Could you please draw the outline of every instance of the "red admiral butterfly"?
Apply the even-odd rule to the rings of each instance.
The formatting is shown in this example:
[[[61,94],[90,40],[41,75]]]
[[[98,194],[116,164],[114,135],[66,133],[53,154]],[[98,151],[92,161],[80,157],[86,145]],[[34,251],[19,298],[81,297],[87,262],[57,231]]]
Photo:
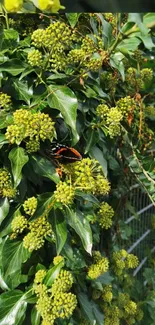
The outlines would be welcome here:
[[[51,149],[47,149],[46,151],[49,156],[50,157],[57,160],[61,163],[63,164],[72,163],[76,161],[80,161],[82,158],[81,154],[75,149],[74,148],[59,144],[54,145]]]

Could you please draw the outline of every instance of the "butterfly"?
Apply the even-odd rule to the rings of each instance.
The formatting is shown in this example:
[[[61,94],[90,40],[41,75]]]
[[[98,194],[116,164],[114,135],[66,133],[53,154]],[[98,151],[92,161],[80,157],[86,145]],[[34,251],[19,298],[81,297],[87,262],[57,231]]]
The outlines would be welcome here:
[[[49,158],[51,158],[58,161],[59,162],[63,164],[71,163],[82,160],[82,157],[80,153],[75,149],[71,147],[66,146],[61,144],[54,144],[51,148],[46,150],[47,155],[48,153]]]

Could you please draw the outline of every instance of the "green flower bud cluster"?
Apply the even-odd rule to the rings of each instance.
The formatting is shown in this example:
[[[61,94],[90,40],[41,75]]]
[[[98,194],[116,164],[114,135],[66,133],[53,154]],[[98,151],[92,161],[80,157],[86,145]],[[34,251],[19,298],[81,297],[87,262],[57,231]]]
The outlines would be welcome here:
[[[113,296],[112,289],[112,285],[106,285],[103,290],[102,294],[102,298],[104,302],[110,303],[112,300]]]
[[[133,254],[129,254],[123,249],[121,250],[113,253],[113,257],[114,271],[118,276],[122,274],[124,268],[125,269],[129,269],[136,268],[138,266],[139,262],[137,256],[136,256]]]
[[[13,233],[20,234],[26,229],[28,228],[28,221],[24,216],[20,215],[16,216],[13,220],[12,219],[11,226]]]
[[[104,84],[104,88],[109,91],[110,95],[113,97],[115,95],[116,89],[116,85],[117,85],[119,80],[119,76],[115,73],[108,72],[105,72],[101,73],[101,78],[100,76],[101,84]]]
[[[31,222],[29,222],[29,228],[30,232],[23,238],[23,246],[31,252],[34,250],[38,250],[39,249],[43,246],[45,241],[44,237],[48,235],[52,237],[53,233],[51,225],[47,220],[48,219],[44,216],[42,216],[37,219]]]
[[[125,311],[128,317],[128,315],[135,315],[137,310],[137,305],[134,301],[130,300],[128,302],[124,307]]]
[[[7,129],[6,134],[5,134],[10,143],[15,143],[19,145],[23,139],[28,138],[30,139],[31,143],[35,140],[35,143],[40,140],[44,141],[47,139],[52,140],[55,132],[54,123],[48,114],[40,113],[33,113],[29,111],[23,109],[19,109],[13,113],[14,123],[14,124],[8,126]]]
[[[39,150],[40,148],[40,143],[39,139],[33,139],[26,142],[26,151],[29,153],[35,152]]]
[[[35,276],[34,283],[33,287],[38,299],[36,306],[37,310],[41,315],[44,324],[54,324],[54,321],[58,318],[64,319],[70,317],[77,305],[77,301],[76,296],[69,291],[73,283],[73,279],[72,275],[69,271],[65,270],[61,270],[54,281],[52,288],[48,288],[45,284],[41,284],[46,274],[46,270],[39,270]]]
[[[89,70],[94,71],[94,72],[99,70],[102,66],[103,62],[103,59],[101,57],[97,58],[92,57],[87,61],[89,62],[84,62],[84,67]]]
[[[60,181],[57,185],[56,188],[56,190],[54,192],[54,198],[56,202],[59,202],[63,204],[64,205],[69,205],[73,203],[74,195],[75,195],[75,191],[74,187],[70,184],[69,183]]]
[[[117,107],[113,107],[109,109],[107,105],[99,105],[96,109],[97,115],[99,116],[100,114],[101,122],[100,124],[99,122],[99,127],[106,127],[107,130],[110,137],[112,138],[116,136],[120,135],[121,129],[121,125],[120,123],[123,118],[123,116],[121,112]]]
[[[107,258],[105,257],[101,257],[101,258],[98,262],[91,265],[88,270],[88,277],[92,278],[90,279],[95,279],[97,278],[106,272],[109,268],[109,262]]]
[[[40,48],[45,46],[45,43],[44,43],[46,35],[46,30],[42,29],[38,29],[34,31],[31,36],[32,43],[35,47]]]
[[[136,104],[134,99],[129,96],[122,98],[116,102],[116,105],[117,107],[124,116],[128,116],[129,112],[131,112],[136,108]]]
[[[16,193],[16,189],[15,189],[12,187],[11,176],[7,169],[5,168],[0,168],[0,196],[5,197],[11,198],[15,197]]]
[[[47,270],[41,269],[38,271],[37,272],[35,275],[34,284],[38,285],[38,284],[42,283],[45,276],[47,272],[45,271]]]
[[[59,255],[55,257],[54,256],[53,263],[55,265],[56,265],[60,263],[60,262],[64,262],[64,257],[60,255]]]
[[[101,104],[97,106],[96,111],[96,115],[100,117],[102,119],[106,118],[109,111],[109,107],[105,104]]]
[[[103,14],[105,18],[112,26],[112,27],[116,27],[117,22],[117,18],[115,14],[111,13],[105,13]]]
[[[75,188],[82,189],[86,192],[88,193],[92,193],[98,195],[105,195],[109,193],[110,189],[110,185],[107,179],[102,175],[103,173],[102,168],[99,164],[95,159],[85,158],[80,161],[73,164],[68,164],[67,168],[66,166],[66,171],[64,170],[67,174],[67,170],[70,173],[71,177],[73,183]]]
[[[117,300],[119,307],[124,307],[126,304],[127,306],[127,304],[130,299],[129,295],[125,293],[126,294],[122,293],[119,293],[118,296]]]
[[[4,93],[0,92],[0,109],[4,109],[4,110],[8,111],[12,106],[11,96],[8,95]]]
[[[144,113],[146,117],[150,117],[155,118],[155,107],[150,105],[151,106],[148,106],[144,107]]]
[[[93,262],[96,263],[97,263],[101,260],[102,256],[100,252],[101,251],[93,251],[92,255],[93,259]]]
[[[119,309],[116,305],[112,304],[108,305],[110,304],[104,303],[103,307],[104,315],[105,313],[104,324],[107,325],[118,325],[120,324],[119,313]]]
[[[110,137],[112,138],[116,136],[119,136],[121,132],[121,125],[120,123],[123,117],[122,113],[119,111],[117,107],[112,107],[109,111],[107,115],[107,119],[106,122],[108,126],[108,132]]]
[[[126,76],[126,80],[132,88],[136,88],[143,89],[145,85],[145,84],[150,83],[153,77],[153,73],[152,69],[148,68],[141,69],[139,73],[135,68],[130,68],[132,67],[128,68]]]
[[[134,53],[133,58],[137,61],[135,62],[142,63],[143,59],[143,52],[141,50],[137,49],[134,51]]]
[[[52,291],[52,296],[56,295],[57,293],[64,292],[68,292],[71,288],[74,281],[73,278],[72,274],[69,271],[65,270],[61,270],[57,277],[56,278],[52,286],[51,293]]]
[[[28,58],[27,56],[28,62],[31,66],[38,66],[38,67],[42,65],[43,61],[42,56],[42,54],[39,50],[35,49],[33,50],[28,53]]]
[[[113,209],[108,203],[104,202],[103,202],[100,207],[100,209],[97,214],[98,218],[99,226],[100,224],[101,228],[106,229],[110,228],[112,225],[112,219],[114,215],[114,211]]]
[[[37,206],[37,199],[34,197],[32,197],[30,198],[25,201],[24,200],[23,206],[25,213],[31,216],[33,215],[36,210]]]

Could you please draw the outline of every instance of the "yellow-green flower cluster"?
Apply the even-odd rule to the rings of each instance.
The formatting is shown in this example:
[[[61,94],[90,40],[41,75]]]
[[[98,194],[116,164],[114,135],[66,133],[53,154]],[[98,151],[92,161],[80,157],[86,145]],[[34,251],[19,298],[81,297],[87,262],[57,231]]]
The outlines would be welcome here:
[[[60,181],[57,185],[56,188],[56,190],[54,192],[54,198],[56,202],[59,202],[63,204],[64,205],[69,205],[73,203],[74,195],[75,195],[75,191],[74,187],[70,184],[69,183]]]
[[[137,305],[134,301],[130,300],[128,302],[124,307],[125,311],[127,314],[128,315],[135,315],[137,310]]]
[[[42,282],[46,274],[46,270],[39,270],[35,276],[34,283],[33,287],[38,299],[36,306],[38,312],[40,313],[43,320],[43,324],[47,324],[52,325],[57,318],[65,319],[71,316],[73,312],[77,305],[77,301],[76,296],[69,291],[73,283],[73,279],[72,275],[69,271],[65,270],[61,270],[54,282],[51,288],[49,288],[44,284]]]
[[[104,324],[107,325],[118,325],[120,324],[119,313],[119,309],[116,305],[112,304],[108,305],[110,304],[104,303],[103,307],[104,315],[105,313]]]
[[[38,66],[38,67],[42,65],[43,62],[42,57],[42,53],[37,49],[35,49],[33,50],[28,53],[28,58],[27,56],[28,60],[28,63],[32,66]]]
[[[40,282],[41,284],[47,272],[45,271],[47,270],[41,269],[38,271],[37,272],[35,275],[34,284],[38,285]]]
[[[150,83],[153,77],[153,73],[152,69],[148,68],[141,69],[139,73],[135,68],[129,67],[131,68],[128,68],[126,76],[126,80],[131,87],[133,88],[137,87],[135,88],[143,89],[145,85],[145,84]]]
[[[116,14],[110,13],[104,13],[104,16],[107,21],[113,26],[111,27],[116,27],[117,22],[117,18]]]
[[[99,164],[95,159],[85,158],[80,161],[76,162],[73,164],[69,164],[65,167],[64,171],[67,172],[69,171],[73,183],[76,188],[83,190],[88,193],[92,193],[98,195],[105,195],[109,193],[110,189],[110,184],[106,178],[103,175],[102,167]]]
[[[129,254],[123,249],[121,250],[113,253],[113,259],[114,271],[118,276],[121,275],[124,269],[136,268],[138,266],[139,262],[137,256],[136,256],[133,254]]]
[[[12,219],[11,226],[13,233],[20,234],[26,229],[28,228],[28,221],[24,216],[20,215],[16,216],[13,220]]]
[[[33,113],[30,111],[22,109],[18,109],[20,110],[15,111],[13,115],[13,124],[8,126],[7,129],[6,134],[5,134],[10,143],[15,143],[19,145],[21,141],[27,138],[31,141],[35,141],[35,145],[40,142],[40,140],[44,141],[47,139],[52,140],[54,136],[55,129],[54,127],[54,123],[48,114],[40,113]]]
[[[149,105],[151,106],[146,106],[144,109],[144,113],[146,117],[151,117],[155,118],[155,107],[152,105],[153,106]]]
[[[8,95],[2,92],[0,92],[0,109],[9,110],[12,106],[11,96]]]
[[[91,265],[88,270],[88,275],[91,279],[95,279],[102,275],[103,274],[109,269],[109,262],[107,258],[105,257],[101,257],[99,261]]]
[[[121,132],[121,123],[120,123],[123,118],[123,116],[120,110],[116,107],[107,108],[109,106],[100,104],[96,109],[97,115],[100,116],[101,122],[97,125],[100,127],[105,127],[110,137],[112,138],[116,136],[119,136]]]
[[[104,302],[110,303],[112,300],[113,296],[112,289],[112,285],[106,285],[103,290],[102,294],[102,298]]]
[[[68,271],[66,270],[61,270],[59,274],[56,278],[53,285],[52,286],[52,290],[51,288],[52,295],[56,295],[57,293],[64,292],[68,292],[71,288],[74,281],[73,278],[72,274]]]
[[[24,247],[30,251],[31,253],[33,250],[37,250],[43,246],[45,241],[44,237],[48,235],[52,236],[53,234],[52,228],[50,224],[45,216],[42,216],[37,219],[31,222],[29,222],[29,228],[30,232],[24,237],[23,242]]]
[[[32,197],[28,199],[23,203],[23,206],[25,213],[29,215],[29,216],[33,216],[34,212],[36,211],[37,205],[37,199],[34,197]]]
[[[5,197],[11,198],[15,197],[16,193],[16,189],[15,189],[12,187],[11,176],[7,169],[5,168],[0,168],[0,196]]]
[[[104,202],[103,202],[100,207],[100,209],[97,214],[98,218],[99,226],[100,224],[101,228],[106,229],[110,228],[112,225],[112,219],[114,215],[114,211],[113,209],[108,203]]]
[[[116,102],[116,105],[117,107],[124,116],[127,116],[129,112],[131,112],[136,108],[136,104],[134,99],[129,96],[122,98]]]
[[[54,256],[53,263],[55,265],[56,265],[60,263],[60,262],[64,262],[64,257],[60,255],[59,255],[55,257]]]

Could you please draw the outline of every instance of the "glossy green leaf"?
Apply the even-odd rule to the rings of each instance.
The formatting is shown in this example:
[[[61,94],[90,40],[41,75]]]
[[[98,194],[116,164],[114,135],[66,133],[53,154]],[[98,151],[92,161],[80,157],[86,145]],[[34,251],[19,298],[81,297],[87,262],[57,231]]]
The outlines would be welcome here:
[[[33,156],[32,156],[30,161],[32,165],[34,172],[40,176],[45,177],[46,177],[52,180],[53,182],[58,183],[60,179],[58,173],[56,171],[55,165],[47,159],[39,156],[37,155]]]
[[[3,198],[5,199],[1,199],[0,202],[0,225],[2,222],[8,214],[9,210],[9,205],[10,207],[9,203],[8,198]]]
[[[13,116],[10,114],[8,113],[0,117],[0,129],[4,129],[5,128],[13,122]]]
[[[40,313],[37,311],[36,306],[34,306],[31,312],[31,325],[40,325],[41,317]]]
[[[138,25],[140,32],[141,30],[142,35],[147,35],[149,31],[147,27],[144,25],[143,20],[143,15],[140,13],[129,13],[128,16],[128,21],[130,22],[134,22]]]
[[[29,87],[27,82],[23,82],[23,81],[16,80],[14,83],[14,87],[16,91],[16,99],[25,101],[29,106],[30,102],[31,97],[32,99],[33,93],[33,87],[32,85]]]
[[[3,35],[1,45],[1,50],[5,52],[6,51],[8,51],[8,49],[16,49],[14,48],[18,45],[19,39],[19,34],[16,30],[12,29],[4,29],[3,31]]]
[[[100,149],[96,146],[94,146],[91,150],[90,152],[91,156],[95,158],[97,161],[98,159],[98,161],[102,167],[104,175],[105,175],[106,178],[107,174],[107,161],[104,157],[104,155]]]
[[[90,300],[89,300],[87,295],[83,293],[79,293],[81,294],[78,294],[78,298],[81,308],[83,311],[85,315],[85,316],[89,321],[91,325],[95,325],[93,324],[99,325],[103,325],[104,323],[104,318],[103,314],[99,308],[99,307],[94,301]]]
[[[56,265],[51,268],[50,268],[45,277],[43,281],[43,284],[44,282],[47,286],[51,286],[59,273],[61,269],[64,265],[64,263],[62,260],[60,263]]]
[[[150,12],[145,14],[144,14],[143,18],[143,22],[145,25],[146,26],[149,28],[153,28],[151,27],[155,26],[155,12]]]
[[[54,211],[54,216],[56,236],[56,245],[57,255],[59,255],[61,251],[64,246],[67,239],[67,228],[66,221],[63,214],[60,210],[58,210],[58,209]]]
[[[133,52],[135,51],[141,42],[141,40],[135,37],[130,37],[132,38],[128,38],[123,40],[119,43],[118,42],[117,49],[118,51],[119,49],[122,53],[127,54],[129,54],[127,53],[131,51]]]
[[[52,108],[58,109],[61,113],[67,125],[69,125],[72,131],[73,135],[73,142],[74,144],[78,141],[79,137],[77,133],[76,126],[76,121],[78,104],[77,99],[74,93],[69,87],[63,86],[56,86],[50,85],[49,88],[48,105]]]
[[[12,75],[15,76],[19,75],[19,74],[25,70],[25,63],[22,61],[18,59],[11,59],[7,62],[4,62],[6,63],[0,65],[0,72],[4,71],[7,72]]]
[[[80,13],[66,13],[67,18],[69,22],[69,23],[73,29],[75,27],[78,21],[78,19],[80,15]]]
[[[124,57],[124,55],[120,52],[116,52],[115,54],[111,55],[110,59],[110,63],[112,67],[116,68],[120,73],[122,77],[123,82],[125,79],[125,72],[124,65],[122,61]]]
[[[27,304],[25,300],[25,297],[23,292],[19,290],[14,290],[6,293],[2,293],[0,296],[0,325],[21,325],[25,317],[26,307],[27,309]]]
[[[9,159],[11,163],[12,172],[14,180],[14,185],[16,188],[19,184],[22,178],[22,169],[27,162],[28,162],[29,158],[24,149],[20,147],[17,147],[12,149],[9,154]]]
[[[87,219],[83,218],[80,214],[80,213],[74,211],[68,208],[66,209],[68,222],[69,224],[75,231],[79,236],[82,242],[84,248],[91,256],[92,250],[92,231],[89,223]]]
[[[16,277],[16,271],[19,277],[19,270],[21,273],[21,267],[23,263],[25,263],[30,256],[30,254],[27,249],[26,250],[23,246],[23,242],[17,241],[12,241],[8,239],[5,242],[5,243],[2,250],[2,269],[6,283],[9,285],[10,283],[12,284],[13,277]],[[17,278],[17,282],[18,284],[18,280]]]

